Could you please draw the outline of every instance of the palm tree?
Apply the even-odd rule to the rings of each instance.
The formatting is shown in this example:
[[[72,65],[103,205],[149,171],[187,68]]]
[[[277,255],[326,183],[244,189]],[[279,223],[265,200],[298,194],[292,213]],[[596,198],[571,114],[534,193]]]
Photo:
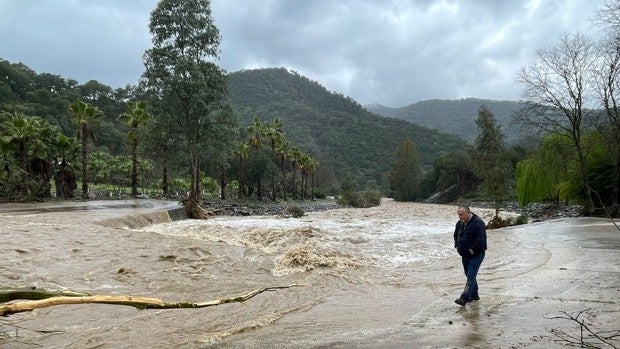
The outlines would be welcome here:
[[[54,144],[56,154],[55,165],[60,167],[55,172],[56,194],[58,197],[67,198],[74,198],[74,191],[77,187],[74,173],[70,168],[70,161],[76,156],[79,146],[76,139],[72,137],[68,137],[61,133],[58,136]]]
[[[309,156],[309,160],[307,166],[307,170],[311,177],[310,191],[311,199],[314,200],[314,175],[319,164],[319,162],[315,159],[313,157]]]
[[[239,169],[237,173],[238,187],[239,185],[238,191],[238,195],[240,199],[244,194],[244,181],[243,160],[248,158],[249,154],[249,150],[250,146],[247,142],[240,142],[237,147],[235,152],[238,156],[239,162]]]
[[[19,168],[26,174],[28,174],[28,160],[27,145],[34,140],[36,140],[37,132],[37,127],[35,118],[25,116],[16,112],[13,114],[3,111],[2,116],[5,120],[2,124],[2,141],[7,144],[13,145],[17,149]]]
[[[142,101],[137,103],[129,101],[127,108],[127,111],[119,116],[120,120],[125,121],[130,128],[127,137],[132,147],[132,169],[131,176],[132,196],[138,196],[138,168],[138,157],[137,150],[139,138],[139,128],[143,127],[150,120],[151,115],[146,112],[146,103]]]
[[[302,157],[302,153],[301,151],[298,147],[294,146],[290,148],[290,152],[288,156],[288,159],[289,157],[292,168],[293,175],[292,194],[293,198],[295,198],[296,192],[296,170],[297,164],[300,164]]]
[[[69,105],[69,109],[72,113],[71,118],[72,122],[78,126],[78,137],[81,142],[81,151],[82,181],[82,198],[88,198],[88,170],[87,166],[88,160],[88,140],[95,140],[95,136],[92,129],[99,126],[100,122],[99,119],[104,116],[103,112],[97,107],[85,102],[79,100]]]
[[[262,138],[265,133],[265,125],[263,125],[258,117],[254,117],[254,123],[245,129],[249,135],[248,143],[254,151],[254,153],[258,156],[259,151],[262,146]],[[259,200],[262,199],[262,175],[257,178],[257,196]],[[249,188],[248,195],[251,195],[252,188]]]
[[[258,117],[255,116],[254,123],[246,128],[246,130],[250,136],[249,143],[251,147],[257,150],[261,147],[262,143],[263,129],[264,127]]]
[[[309,174],[314,165],[313,164],[313,160],[310,155],[306,153],[302,153],[300,161],[301,179],[301,196],[303,200],[307,197],[308,177]]]
[[[272,153],[272,157],[273,161],[277,164],[276,148],[277,144],[281,143],[283,139],[284,135],[282,131],[282,122],[277,118],[268,123],[263,126],[263,133],[269,140]],[[276,201],[276,189],[275,172],[272,172],[272,199]]]
[[[283,199],[287,201],[286,184],[286,172],[285,161],[291,149],[291,143],[283,138],[276,144],[276,150],[280,161],[279,165],[282,171],[282,185]]]
[[[1,143],[3,143],[7,153],[17,153],[18,165],[21,175],[14,178],[19,178],[14,189],[8,191],[26,195],[33,195],[38,198],[50,196],[50,170],[49,161],[50,141],[53,137],[54,129],[45,121],[37,117],[29,117],[17,112],[13,113],[3,112],[2,117],[3,121],[0,130]],[[9,167],[8,156],[5,165],[8,175],[12,175]],[[30,178],[36,180],[38,185],[32,186],[33,181],[29,183]]]
[[[10,154],[17,154],[17,166],[21,173],[17,178],[16,187],[7,192],[14,192],[25,195],[32,195],[37,198],[50,197],[50,180],[51,176],[50,165],[52,140],[56,137],[57,130],[38,117],[30,117],[16,112],[12,114],[4,111],[1,116],[3,120],[0,129],[1,142],[3,146],[3,152],[7,154],[4,165],[8,178],[11,174],[9,160]],[[29,182],[30,179],[36,181],[36,186],[34,182]]]

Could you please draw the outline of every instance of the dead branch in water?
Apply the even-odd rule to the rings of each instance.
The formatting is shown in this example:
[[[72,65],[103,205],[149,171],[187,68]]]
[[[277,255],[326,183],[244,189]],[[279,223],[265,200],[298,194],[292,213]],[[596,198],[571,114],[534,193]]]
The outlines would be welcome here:
[[[19,299],[29,299],[26,301],[21,301],[10,304],[0,304],[0,316],[6,316],[17,313],[23,312],[27,312],[37,309],[59,305],[80,304],[94,303],[131,306],[141,310],[146,309],[168,309],[191,308],[201,308],[236,302],[243,302],[263,292],[301,286],[306,286],[301,284],[293,284],[286,286],[273,286],[260,288],[242,295],[203,302],[165,302],[159,298],[140,297],[117,295],[95,295],[70,291],[51,291],[40,289],[33,290],[20,288],[16,289],[1,289],[0,295],[5,303],[4,299],[12,300]]]
[[[589,327],[585,322],[586,321],[578,318],[583,314],[586,313],[590,310],[588,309],[581,311],[575,316],[569,314],[565,311],[560,311],[564,316],[551,317],[547,319],[564,319],[576,322],[580,327],[579,335],[570,334],[558,329],[552,329],[551,332],[560,339],[555,340],[561,342],[565,342],[572,345],[578,345],[583,348],[602,348],[602,346],[613,348],[618,348],[617,343],[611,343],[619,338],[620,338],[620,330],[616,330],[601,332],[596,332]]]

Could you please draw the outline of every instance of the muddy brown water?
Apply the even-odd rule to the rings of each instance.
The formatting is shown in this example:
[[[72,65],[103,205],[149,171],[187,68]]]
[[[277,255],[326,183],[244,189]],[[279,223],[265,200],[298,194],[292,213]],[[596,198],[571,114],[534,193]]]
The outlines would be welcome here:
[[[127,201],[0,206],[0,230],[3,237],[0,249],[0,284],[6,287],[33,285],[48,289],[66,289],[101,294],[150,296],[169,301],[204,301],[240,295],[260,287],[299,284],[306,286],[265,292],[245,302],[200,309],[144,310],[112,305],[70,305],[45,308],[0,319],[0,348],[437,348],[544,348],[565,347],[552,332],[580,333],[571,321],[552,318],[590,308],[585,320],[602,331],[620,329],[620,253],[620,234],[608,220],[589,218],[555,220],[489,231],[489,249],[479,277],[481,300],[462,307],[454,304],[465,282],[460,261],[453,248],[452,231],[457,217],[453,206],[398,203],[385,199],[379,207],[364,209],[342,209],[310,213],[300,219],[273,217],[218,217],[204,221],[188,220],[171,222],[167,211],[179,207],[175,202],[132,200]],[[493,212],[483,209],[473,210],[488,219]]]

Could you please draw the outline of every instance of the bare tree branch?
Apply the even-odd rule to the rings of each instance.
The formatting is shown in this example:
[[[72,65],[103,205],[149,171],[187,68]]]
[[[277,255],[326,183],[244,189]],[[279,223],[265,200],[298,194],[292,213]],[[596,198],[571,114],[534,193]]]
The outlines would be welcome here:
[[[604,348],[600,345],[611,348],[619,348],[616,344],[611,342],[620,338],[620,330],[604,331],[595,331],[588,326],[585,322],[585,320],[579,319],[583,314],[587,314],[591,309],[587,309],[581,311],[575,316],[569,314],[565,311],[560,311],[563,316],[550,317],[546,319],[562,319],[574,321],[579,324],[580,328],[579,336],[573,334],[569,334],[562,330],[552,328],[551,333],[558,337],[559,341],[577,345],[587,348]]]
[[[301,284],[293,284],[286,286],[275,286],[260,288],[242,295],[203,302],[166,302],[157,298],[127,296],[121,295],[93,295],[69,291],[60,291],[35,290],[38,292],[24,292],[24,289],[18,289],[12,295],[9,291],[4,294],[11,294],[5,298],[11,298],[18,294],[22,297],[27,297],[31,296],[33,300],[21,301],[13,303],[0,305],[0,316],[6,316],[17,313],[30,311],[37,309],[59,305],[80,304],[94,303],[131,306],[140,309],[167,309],[190,308],[201,308],[215,306],[228,303],[237,302],[243,302],[263,292],[294,287],[305,286]]]

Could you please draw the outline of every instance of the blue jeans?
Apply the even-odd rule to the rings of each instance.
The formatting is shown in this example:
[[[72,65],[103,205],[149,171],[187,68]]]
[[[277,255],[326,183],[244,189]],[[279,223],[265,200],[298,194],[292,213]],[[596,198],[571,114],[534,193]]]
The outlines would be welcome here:
[[[483,260],[485,256],[485,251],[482,251],[472,256],[462,256],[462,262],[467,280],[464,290],[460,297],[462,299],[466,301],[471,301],[475,298],[479,298],[478,290],[478,286],[476,278],[480,267]]]

